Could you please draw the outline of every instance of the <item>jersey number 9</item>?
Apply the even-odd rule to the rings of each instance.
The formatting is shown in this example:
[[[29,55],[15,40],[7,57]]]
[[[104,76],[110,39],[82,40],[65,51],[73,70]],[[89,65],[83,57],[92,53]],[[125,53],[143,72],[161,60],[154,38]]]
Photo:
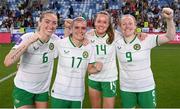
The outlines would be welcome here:
[[[127,62],[132,62],[132,56],[131,52],[126,52],[126,56]]]

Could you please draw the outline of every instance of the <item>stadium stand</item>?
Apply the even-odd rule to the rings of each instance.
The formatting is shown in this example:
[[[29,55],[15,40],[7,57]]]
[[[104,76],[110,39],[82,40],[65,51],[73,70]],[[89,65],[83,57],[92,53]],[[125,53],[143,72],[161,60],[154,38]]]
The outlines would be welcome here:
[[[103,10],[106,10],[111,13],[113,21],[115,27],[117,27],[117,18],[123,14],[131,14],[135,16],[138,22],[138,27],[144,32],[148,31],[153,32],[163,32],[165,28],[165,24],[163,20],[160,20],[161,9],[164,7],[170,7],[174,9],[175,17],[174,21],[175,20],[177,31],[179,31],[180,29],[180,1],[178,0],[1,0],[0,3],[0,19],[1,31],[6,31],[2,28],[7,28],[7,31],[11,31],[11,28],[31,27],[35,27],[37,22],[39,18],[39,15],[43,9],[44,10],[50,9],[56,11],[58,15],[59,19],[59,27],[62,28],[63,26],[63,19],[68,18],[73,18],[78,16],[82,16],[86,18],[88,22],[88,26],[92,27],[92,21],[94,16],[96,12]]]

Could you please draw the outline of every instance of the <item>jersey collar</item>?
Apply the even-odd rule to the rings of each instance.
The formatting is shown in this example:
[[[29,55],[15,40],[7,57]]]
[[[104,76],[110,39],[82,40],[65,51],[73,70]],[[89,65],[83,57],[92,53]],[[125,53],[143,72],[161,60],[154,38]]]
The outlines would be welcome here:
[[[132,42],[131,40],[129,44],[132,44],[130,43],[134,42],[135,38],[136,40],[137,35],[133,38]],[[124,39],[126,38],[123,38],[125,43],[127,44],[126,40]]]
[[[70,42],[74,47],[81,48],[83,44],[80,45],[80,47],[78,47],[74,44],[72,40],[72,36],[70,34],[69,38]]]
[[[97,35],[97,33],[95,29],[94,31],[97,38],[104,38],[107,34],[108,33],[103,34],[105,35],[101,37]]]

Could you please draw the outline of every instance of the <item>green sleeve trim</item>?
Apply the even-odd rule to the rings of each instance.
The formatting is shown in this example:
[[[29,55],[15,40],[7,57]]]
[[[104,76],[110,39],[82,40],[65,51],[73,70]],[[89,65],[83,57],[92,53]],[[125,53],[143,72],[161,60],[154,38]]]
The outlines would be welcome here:
[[[159,35],[157,35],[156,38],[156,45],[159,46],[160,46],[158,42]]]
[[[95,64],[97,62],[91,62],[93,63],[88,63],[91,64]]]

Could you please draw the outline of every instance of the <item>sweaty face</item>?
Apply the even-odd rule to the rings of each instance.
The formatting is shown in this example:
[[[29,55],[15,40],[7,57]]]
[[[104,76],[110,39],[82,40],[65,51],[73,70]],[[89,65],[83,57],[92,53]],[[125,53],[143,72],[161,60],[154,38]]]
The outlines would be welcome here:
[[[44,35],[51,36],[55,31],[58,25],[57,21],[58,23],[57,16],[53,14],[48,13],[50,14],[45,14],[42,20],[39,22],[40,32],[44,34]]]
[[[98,35],[102,35],[105,34],[108,28],[109,24],[109,19],[107,15],[103,14],[98,14],[95,21],[95,25],[96,31]]]
[[[120,23],[121,31],[125,37],[128,37],[134,35],[135,29],[136,29],[136,25],[134,19],[130,16],[124,16],[121,20],[121,25]]]
[[[72,31],[73,38],[76,40],[81,41],[83,40],[86,32],[87,25],[85,21],[74,21]]]

